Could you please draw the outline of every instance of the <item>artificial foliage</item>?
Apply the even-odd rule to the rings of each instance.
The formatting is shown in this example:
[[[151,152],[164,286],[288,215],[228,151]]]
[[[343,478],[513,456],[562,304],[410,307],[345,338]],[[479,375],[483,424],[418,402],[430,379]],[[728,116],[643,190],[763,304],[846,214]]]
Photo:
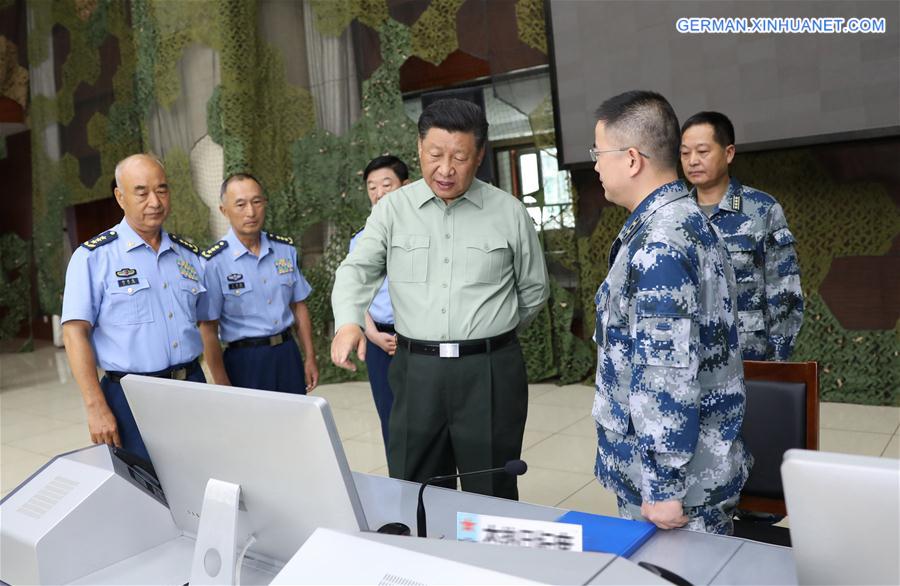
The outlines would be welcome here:
[[[30,315],[30,308],[31,290],[29,277],[30,273],[30,243],[20,238],[13,232],[0,235],[0,309],[0,339],[6,339],[11,338],[17,334],[23,321],[27,320]]]

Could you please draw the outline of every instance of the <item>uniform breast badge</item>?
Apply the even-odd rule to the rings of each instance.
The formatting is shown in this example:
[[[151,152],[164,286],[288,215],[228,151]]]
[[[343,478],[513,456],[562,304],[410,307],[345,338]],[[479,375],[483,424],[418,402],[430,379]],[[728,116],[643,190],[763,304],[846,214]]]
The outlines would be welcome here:
[[[135,277],[137,273],[136,269],[130,268],[123,268],[116,271],[115,274],[118,278],[118,286],[122,287],[139,284],[139,278]]]
[[[241,281],[243,280],[243,275],[239,273],[232,273],[226,277],[229,282],[228,285],[229,290],[237,290],[245,288],[245,283]]]

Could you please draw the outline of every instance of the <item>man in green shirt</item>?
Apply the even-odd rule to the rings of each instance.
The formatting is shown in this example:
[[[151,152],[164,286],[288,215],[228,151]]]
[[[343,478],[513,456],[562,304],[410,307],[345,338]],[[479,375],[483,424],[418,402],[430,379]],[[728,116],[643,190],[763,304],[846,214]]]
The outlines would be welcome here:
[[[533,318],[549,296],[547,269],[535,228],[522,203],[509,194],[474,178],[483,157],[488,125],[483,110],[472,103],[453,99],[436,101],[423,111],[418,124],[418,151],[424,178],[397,190],[374,206],[361,240],[337,270],[332,296],[336,333],[331,347],[334,364],[355,371],[350,355],[354,349],[360,358],[365,358],[364,315],[386,274],[394,310],[399,345],[388,374],[395,397],[390,422],[388,458],[390,476],[419,482],[433,476],[498,467],[520,456],[527,409],[527,375],[516,332]],[[462,478],[463,490],[517,499],[516,477],[497,474]]]

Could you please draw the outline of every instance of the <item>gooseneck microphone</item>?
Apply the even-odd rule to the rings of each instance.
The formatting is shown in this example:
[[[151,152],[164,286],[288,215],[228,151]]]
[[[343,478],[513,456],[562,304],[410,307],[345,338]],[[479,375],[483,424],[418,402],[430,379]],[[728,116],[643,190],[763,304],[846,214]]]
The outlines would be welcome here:
[[[504,473],[515,476],[524,475],[527,471],[527,464],[522,460],[510,460],[502,467],[495,468],[449,475],[436,476],[428,479],[422,483],[418,495],[417,518],[417,533],[418,537],[427,537],[426,522],[426,514],[423,497],[424,490],[428,485],[447,480],[468,476],[485,474]]]

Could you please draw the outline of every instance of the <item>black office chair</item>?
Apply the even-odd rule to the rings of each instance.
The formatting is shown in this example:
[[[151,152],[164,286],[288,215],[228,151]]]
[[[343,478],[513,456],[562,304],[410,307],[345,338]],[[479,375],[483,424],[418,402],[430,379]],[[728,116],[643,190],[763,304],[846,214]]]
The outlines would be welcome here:
[[[794,448],[818,450],[819,405],[818,392],[817,363],[744,361],[744,366],[747,394],[747,404],[742,432],[744,440],[755,460],[750,476],[742,491],[738,510],[782,516],[787,514],[784,498],[780,469],[785,451]],[[789,529],[772,525],[771,521],[757,520],[744,516],[734,521],[734,536],[778,545],[791,546]]]

